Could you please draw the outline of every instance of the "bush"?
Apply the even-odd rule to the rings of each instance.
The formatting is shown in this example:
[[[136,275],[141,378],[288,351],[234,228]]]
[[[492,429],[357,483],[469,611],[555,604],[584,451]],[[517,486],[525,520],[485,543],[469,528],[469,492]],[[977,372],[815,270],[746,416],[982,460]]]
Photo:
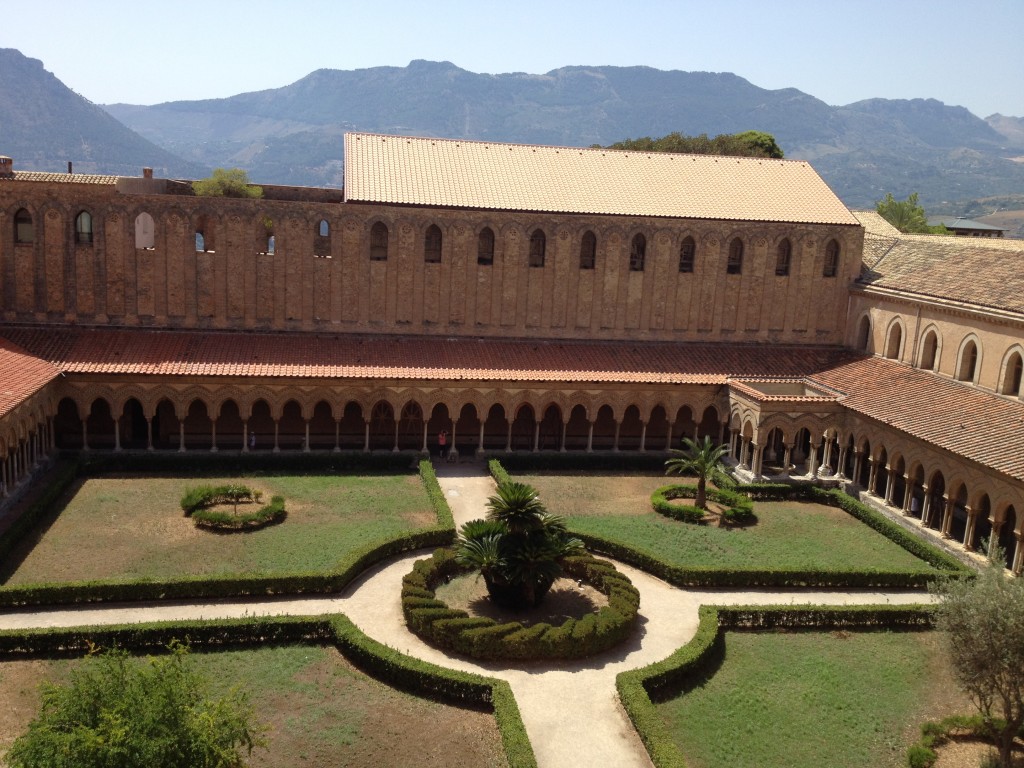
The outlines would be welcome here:
[[[563,563],[564,572],[569,577],[586,581],[609,597],[609,604],[577,621],[571,618],[556,628],[544,622],[528,627],[513,621],[502,623],[483,617],[471,617],[467,612],[449,608],[436,598],[434,589],[451,576],[463,572],[450,549],[436,550],[431,558],[415,562],[412,571],[403,578],[402,600],[403,612],[410,630],[430,643],[474,658],[493,659],[532,659],[577,658],[589,656],[615,646],[631,634],[639,606],[639,594],[628,579],[607,562],[585,555],[567,557]]]
[[[697,486],[685,484],[674,484],[660,487],[651,494],[652,508],[661,514],[688,523],[703,523],[706,512],[696,507],[689,505],[673,505],[671,500],[683,498],[690,499],[696,497]],[[752,502],[742,494],[727,490],[707,489],[706,494],[708,499],[726,507],[722,514],[723,521],[733,524],[748,524],[755,521]]]
[[[937,760],[938,756],[934,750],[921,744],[915,744],[910,747],[907,754],[908,764],[909,768],[932,768]]]
[[[217,700],[208,695],[208,682],[187,663],[187,647],[172,642],[170,654],[139,665],[130,663],[127,651],[110,651],[98,657],[90,657],[82,667],[72,672],[69,685],[44,687],[42,710],[29,725],[27,732],[16,740],[5,758],[12,768],[104,768],[108,766],[186,768],[203,764],[212,768],[233,768],[244,764],[239,750],[263,746],[245,693],[236,690]]]

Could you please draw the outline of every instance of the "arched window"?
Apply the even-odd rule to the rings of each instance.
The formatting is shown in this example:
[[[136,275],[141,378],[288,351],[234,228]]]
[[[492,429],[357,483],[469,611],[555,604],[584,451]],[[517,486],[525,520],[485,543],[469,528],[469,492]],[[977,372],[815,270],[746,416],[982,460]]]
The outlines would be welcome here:
[[[321,219],[317,224],[314,234],[313,251],[314,257],[321,258],[331,258],[331,246],[330,223],[325,219]]]
[[[75,242],[79,245],[91,245],[93,242],[93,223],[91,214],[87,211],[82,210],[75,219]]]
[[[929,330],[923,339],[921,355],[919,365],[921,369],[933,371],[936,369],[938,346],[938,337],[935,330]]]
[[[26,209],[22,208],[16,212],[14,219],[14,242],[20,244],[29,244],[34,242],[34,230],[32,218],[29,212]]]
[[[542,230],[536,229],[531,235],[529,243],[529,256],[528,261],[529,267],[544,267],[545,263],[546,241],[546,236]]]
[[[203,216],[198,221],[196,225],[195,236],[195,247],[197,252],[215,252],[215,233],[212,225],[207,217]]]
[[[377,222],[371,227],[370,238],[370,260],[387,260],[388,256],[388,239],[389,235],[387,226],[382,222]]]
[[[974,340],[970,340],[962,348],[955,378],[961,381],[973,382],[977,371],[978,353],[978,347]]]
[[[596,263],[596,237],[594,233],[588,230],[583,236],[581,241],[579,267],[582,270],[594,270]]]
[[[136,249],[143,249],[152,250],[155,246],[155,224],[151,215],[146,212],[142,212],[136,217],[135,224],[135,245]]]
[[[869,352],[869,346],[871,334],[871,325],[869,316],[865,315],[861,319],[859,323],[856,345],[857,349],[865,352]]]
[[[631,245],[629,267],[630,271],[644,271],[646,249],[646,237],[642,234],[638,233],[633,237]]]
[[[729,246],[726,274],[741,274],[742,270],[743,254],[744,249],[742,240],[737,237],[732,240]]]
[[[679,273],[693,273],[694,271],[696,244],[693,237],[687,236],[682,242],[680,246],[679,263]]]
[[[776,276],[788,276],[790,272],[790,266],[792,247],[789,238],[785,238],[778,244],[777,251],[777,255],[775,271]]]
[[[478,245],[477,262],[481,265],[492,265],[494,258],[495,237],[493,231],[488,227],[484,227],[480,232],[478,236]]]
[[[1016,396],[1020,396],[1021,392],[1022,372],[1024,372],[1024,361],[1020,352],[1015,351],[1010,354],[1005,364],[1000,390],[1001,394]]]
[[[838,272],[840,249],[838,242],[832,238],[826,246],[824,266],[823,267],[823,277],[835,277]]]
[[[442,254],[442,234],[440,228],[433,224],[427,228],[424,239],[424,261],[427,263],[440,263]]]
[[[900,356],[902,343],[902,326],[897,322],[891,325],[889,332],[884,355],[886,358],[899,360]]]
[[[269,255],[274,255],[276,251],[276,237],[272,234],[268,236],[267,241],[265,253]]]

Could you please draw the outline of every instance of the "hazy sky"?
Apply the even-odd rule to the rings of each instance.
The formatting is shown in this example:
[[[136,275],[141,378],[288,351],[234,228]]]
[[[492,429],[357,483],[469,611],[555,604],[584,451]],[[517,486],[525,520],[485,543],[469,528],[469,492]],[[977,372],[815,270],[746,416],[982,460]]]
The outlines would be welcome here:
[[[475,73],[544,72],[566,65],[646,65],[661,69],[732,72],[765,89],[794,87],[836,106],[871,97],[900,98],[927,97],[966,107],[981,118],[996,112],[1024,117],[1024,0],[797,0],[648,0],[620,1],[534,0],[351,0],[91,0],[27,0],[4,3],[0,44],[38,59],[63,82],[93,102],[150,104],[173,100],[213,98],[286,85],[319,68],[347,69],[406,65],[412,59],[447,60]]]

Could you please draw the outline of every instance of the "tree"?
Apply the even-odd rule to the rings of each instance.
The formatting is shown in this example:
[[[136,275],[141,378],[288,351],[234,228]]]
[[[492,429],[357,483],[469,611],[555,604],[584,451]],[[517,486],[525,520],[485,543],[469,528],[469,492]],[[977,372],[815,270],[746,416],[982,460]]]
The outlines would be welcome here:
[[[462,526],[456,550],[456,559],[460,564],[480,571],[491,597],[496,603],[515,609],[530,608],[539,604],[561,572],[560,562],[566,557],[584,551],[582,542],[568,534],[563,519],[548,512],[531,485],[510,481],[499,484],[496,495],[489,498],[487,519],[470,521]]]
[[[697,478],[697,490],[695,500],[695,506],[702,510],[707,510],[706,489],[708,478],[721,468],[721,459],[728,451],[728,447],[724,445],[716,446],[709,437],[705,436],[701,444],[689,438],[683,438],[683,451],[675,450],[671,451],[678,456],[665,461],[666,474],[674,473],[681,474],[694,474]]]
[[[948,234],[949,230],[944,225],[932,226],[927,225],[927,216],[922,206],[918,202],[918,193],[914,192],[904,201],[896,201],[892,194],[888,192],[884,199],[876,203],[876,211],[887,221],[902,232],[906,233],[929,234]]]
[[[149,659],[140,663],[119,649],[88,658],[72,673],[70,683],[62,686],[44,685],[41,712],[30,724],[27,732],[16,740],[5,758],[10,768],[153,768],[190,768],[201,765],[210,768],[237,768],[246,764],[239,750],[244,747],[250,755],[254,747],[263,746],[245,695],[236,690],[217,700],[206,695],[207,683],[188,662],[187,647],[172,642],[169,655]]]
[[[194,181],[192,185],[194,193],[198,196],[209,196],[243,198],[260,198],[264,195],[262,187],[250,184],[246,171],[237,168],[233,169],[216,168],[211,176],[201,180]]]
[[[956,677],[968,694],[996,738],[1001,766],[1011,768],[1014,740],[1024,722],[1024,580],[1006,577],[1002,564],[1002,552],[995,551],[988,566],[974,579],[948,580],[937,588],[941,601],[937,609],[937,627],[945,632]]]
[[[776,158],[783,158],[784,154],[772,134],[756,131],[749,131],[736,134],[720,134],[711,139],[705,134],[692,137],[676,132],[658,138],[644,137],[636,139],[629,139],[609,145],[609,149],[629,150],[647,152],[662,152],[692,154],[708,154],[734,156],[746,156]]]

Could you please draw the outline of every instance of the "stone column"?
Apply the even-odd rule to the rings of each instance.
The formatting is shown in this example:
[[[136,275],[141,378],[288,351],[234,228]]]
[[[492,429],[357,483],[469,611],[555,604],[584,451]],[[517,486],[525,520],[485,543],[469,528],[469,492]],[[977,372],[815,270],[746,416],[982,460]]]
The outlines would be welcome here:
[[[452,420],[452,429],[450,441],[448,447],[448,455],[453,458],[451,460],[457,462],[459,454],[457,448],[456,440],[458,419]]]
[[[243,426],[242,445],[241,449],[242,453],[249,453],[248,438],[248,424],[246,420],[243,420]]]
[[[995,550],[998,547],[1001,529],[1004,524],[1004,521],[992,522],[992,531],[989,540],[988,551],[986,554],[990,559],[993,555]]]
[[[868,457],[869,465],[869,475],[867,492],[871,495],[876,495],[875,492],[878,466],[876,460],[871,456]]]
[[[279,420],[275,418],[274,423],[274,442],[272,451],[276,453],[280,452],[279,439]]]
[[[218,452],[216,434],[216,420],[211,420],[212,429],[211,432],[211,452]]]
[[[923,483],[922,488],[923,500],[922,504],[921,517],[922,524],[927,528],[931,512],[931,499],[928,486]]]
[[[114,435],[115,439],[114,452],[121,452],[120,433],[120,420],[116,418],[114,420]]]
[[[783,469],[783,474],[788,476],[790,473],[790,468],[792,457],[793,445],[784,444]]]
[[[753,464],[752,470],[755,481],[762,479],[762,466],[764,447],[752,443],[752,447],[754,451]]]
[[[727,422],[720,422],[719,436],[718,441],[719,446],[725,443],[725,433],[727,426]]]
[[[364,420],[364,443],[363,452],[370,452],[370,424],[369,420]]]
[[[336,453],[340,452],[340,420],[335,419],[335,443],[333,448],[333,452]],[[426,431],[424,433],[424,450],[426,450]],[[424,428],[426,430],[426,424]]]
[[[560,443],[559,452],[566,452],[566,446],[565,448],[567,429],[567,422],[563,421],[562,425]]]
[[[646,434],[647,423],[642,421],[642,428],[640,441],[639,448],[639,452],[645,452]]]
[[[894,481],[896,473],[894,469],[888,468],[886,474],[886,481],[884,501],[886,506],[892,506],[892,499],[894,491]]]
[[[478,456],[484,452],[485,421],[481,419],[480,424],[477,452]]]
[[[810,474],[812,479],[816,479],[818,476],[818,464],[817,459],[819,446],[811,442],[810,449],[810,454],[808,460],[811,470]]]
[[[861,473],[863,459],[864,455],[863,452],[855,449],[854,452],[854,460],[853,475],[852,479],[854,483],[859,485],[859,481]]]
[[[955,504],[955,498],[946,496],[941,525],[941,534],[943,538],[947,539],[951,538],[950,532],[953,519],[953,515]]]
[[[967,522],[965,528],[965,532],[964,539],[962,543],[965,549],[970,552],[975,551],[975,546],[974,542],[976,529],[977,515],[977,511],[970,507],[967,507]]]
[[[672,444],[672,439],[674,424],[674,422],[669,422],[668,429],[664,451],[668,452],[667,451],[671,450]]]
[[[512,440],[513,422],[512,420],[508,420],[507,440],[505,448],[506,452],[511,452],[512,448]]]
[[[147,451],[154,451],[153,438],[153,434],[152,423],[155,416],[147,419]]]
[[[82,418],[82,436],[83,444],[82,451],[89,451],[88,439],[87,426],[87,418]]]
[[[615,426],[614,438],[613,447],[613,452],[619,452],[619,442],[621,422],[616,419]]]
[[[586,450],[587,454],[592,452],[592,445],[593,437],[594,421],[588,421],[588,433]]]
[[[1020,533],[1015,533],[1016,542],[1014,555],[1011,570],[1014,575],[1020,577],[1023,569],[1024,569],[1024,546],[1022,546],[1022,537]]]
[[[428,421],[424,419],[423,428],[422,446],[421,451],[423,453],[428,453]]]
[[[305,428],[304,445],[303,450],[308,453],[311,449],[310,444],[310,430],[309,423],[308,419],[305,423]]]
[[[179,447],[178,452],[186,452],[185,440],[184,420],[179,420]]]
[[[400,420],[396,418],[395,421],[394,437],[394,441],[393,445],[392,452],[399,452],[399,434]]]
[[[541,423],[538,421],[536,421],[534,431],[532,452],[537,453],[539,450],[539,436]]]
[[[846,461],[848,454],[848,446],[844,445],[840,447],[839,453],[838,464],[836,475],[838,479],[846,479],[845,472]]]

